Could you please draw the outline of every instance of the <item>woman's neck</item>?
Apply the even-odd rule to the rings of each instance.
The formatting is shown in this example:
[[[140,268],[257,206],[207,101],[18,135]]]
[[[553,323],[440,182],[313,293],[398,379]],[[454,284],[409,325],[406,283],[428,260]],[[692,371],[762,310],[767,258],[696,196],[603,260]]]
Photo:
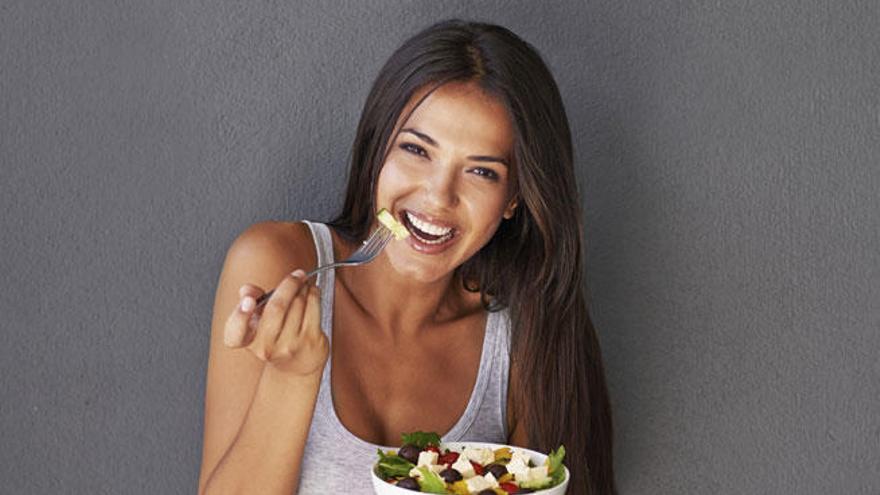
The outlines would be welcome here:
[[[402,275],[395,270],[383,253],[368,264],[353,267],[344,267],[336,270],[336,277],[365,315],[372,319],[377,329],[391,338],[412,336],[434,325],[458,318],[479,306],[479,294],[465,292],[454,271],[440,279],[428,282],[416,280]],[[344,259],[354,251],[357,246],[344,240],[333,231],[335,259]]]
[[[410,337],[434,325],[460,316],[466,304],[462,299],[461,292],[455,283],[456,277],[452,272],[442,279],[429,282],[423,282],[404,277],[397,273],[385,257],[380,255],[377,259],[366,265],[337,270],[337,275],[351,295],[353,299],[372,320],[378,329],[391,338]]]

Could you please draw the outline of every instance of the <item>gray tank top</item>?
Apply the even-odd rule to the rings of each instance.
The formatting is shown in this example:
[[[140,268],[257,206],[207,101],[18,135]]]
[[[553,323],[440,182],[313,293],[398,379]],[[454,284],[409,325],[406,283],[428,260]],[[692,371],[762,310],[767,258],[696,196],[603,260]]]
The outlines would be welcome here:
[[[329,359],[324,371],[302,462],[298,495],[332,494],[373,495],[370,474],[371,466],[378,460],[377,449],[392,449],[393,447],[369,443],[354,435],[340,422],[332,402],[330,376],[331,368]],[[442,442],[461,441],[478,441],[498,443],[507,443],[506,422],[506,405],[509,363],[509,318],[506,310],[488,314],[480,363],[475,385],[465,411],[448,433],[442,436]],[[318,275],[317,284],[321,289],[322,326],[332,346],[332,324],[335,275],[332,269]],[[306,221],[315,242],[318,264],[322,265],[333,261],[333,245],[329,228],[324,224]]]

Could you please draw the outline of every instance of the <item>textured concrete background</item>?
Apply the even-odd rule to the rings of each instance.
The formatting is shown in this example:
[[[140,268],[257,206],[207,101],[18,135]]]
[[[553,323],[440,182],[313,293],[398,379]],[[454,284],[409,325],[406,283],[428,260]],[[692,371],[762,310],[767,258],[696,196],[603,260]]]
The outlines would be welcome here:
[[[667,0],[532,2],[402,2],[64,1],[4,0],[0,5],[0,206],[2,213],[0,391],[0,493],[194,493],[199,465],[204,377],[213,289],[229,242],[246,226],[262,219],[328,219],[340,205],[348,154],[363,99],[382,62],[404,38],[433,21],[454,15],[507,25],[539,48],[559,81],[572,124],[584,208],[594,317],[603,343],[617,423],[617,470],[622,493],[880,494],[880,54],[880,1],[675,2]]]

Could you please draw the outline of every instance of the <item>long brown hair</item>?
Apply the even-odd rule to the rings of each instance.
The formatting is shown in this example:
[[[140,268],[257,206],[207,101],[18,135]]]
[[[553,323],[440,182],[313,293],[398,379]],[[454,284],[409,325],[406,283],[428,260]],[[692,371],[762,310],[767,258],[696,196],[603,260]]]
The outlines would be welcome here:
[[[535,48],[508,30],[496,25],[450,20],[433,25],[406,41],[383,66],[368,96],[357,131],[343,211],[329,224],[350,240],[362,240],[373,222],[375,184],[397,123],[408,101],[422,88],[433,90],[449,81],[475,82],[506,105],[515,130],[513,157],[514,191],[520,202],[512,218],[503,221],[491,241],[457,270],[466,288],[480,291],[487,309],[508,308],[512,322],[511,364],[520,380],[511,386],[517,416],[526,423],[530,448],[547,452],[564,443],[571,477],[569,494],[616,494],[612,460],[612,419],[598,340],[588,312],[583,268],[582,223],[574,170],[571,137],[564,107],[555,81]]]

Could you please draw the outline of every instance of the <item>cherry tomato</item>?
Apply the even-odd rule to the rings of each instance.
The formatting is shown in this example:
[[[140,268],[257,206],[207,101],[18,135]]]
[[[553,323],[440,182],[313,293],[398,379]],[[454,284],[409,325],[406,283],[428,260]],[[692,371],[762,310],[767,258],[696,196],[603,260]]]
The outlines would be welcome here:
[[[454,463],[457,461],[460,454],[456,452],[447,452],[439,457],[438,464],[445,465]]]
[[[518,488],[515,484],[508,482],[503,482],[499,484],[500,488],[510,494],[515,494],[519,492]]]

